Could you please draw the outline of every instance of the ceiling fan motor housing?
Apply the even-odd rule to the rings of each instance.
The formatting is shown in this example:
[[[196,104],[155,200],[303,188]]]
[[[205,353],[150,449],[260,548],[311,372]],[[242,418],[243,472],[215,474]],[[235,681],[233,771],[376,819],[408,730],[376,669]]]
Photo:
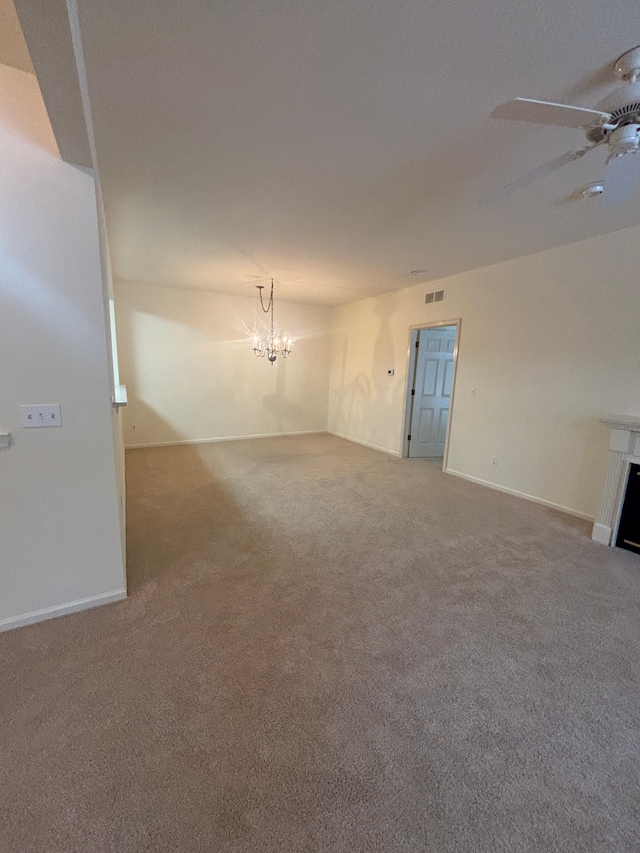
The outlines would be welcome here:
[[[609,141],[609,148],[612,156],[617,156],[637,151],[640,146],[640,124],[636,123],[631,123],[620,126],[611,132],[611,137]]]
[[[602,100],[596,105],[596,109],[610,113],[612,117],[611,123],[616,123],[618,126],[632,124],[640,122],[640,82],[632,82],[617,89]],[[611,131],[601,126],[597,126],[587,130],[586,134],[589,141],[593,143],[602,141]]]
[[[598,103],[596,108],[605,112],[609,112],[614,118],[619,120],[637,115],[640,111],[640,81],[638,82],[633,82],[618,88],[608,95]]]

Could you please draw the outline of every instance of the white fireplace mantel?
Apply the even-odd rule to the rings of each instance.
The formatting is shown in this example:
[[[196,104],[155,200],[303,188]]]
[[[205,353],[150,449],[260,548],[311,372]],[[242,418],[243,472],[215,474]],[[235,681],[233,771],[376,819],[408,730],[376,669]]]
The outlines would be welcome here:
[[[640,432],[640,416],[626,415],[628,416],[614,416],[600,419],[602,423],[615,429],[636,432]]]
[[[602,423],[611,427],[609,464],[600,505],[593,528],[592,539],[605,545],[614,544],[630,463],[640,464],[640,416],[619,415],[600,419]]]

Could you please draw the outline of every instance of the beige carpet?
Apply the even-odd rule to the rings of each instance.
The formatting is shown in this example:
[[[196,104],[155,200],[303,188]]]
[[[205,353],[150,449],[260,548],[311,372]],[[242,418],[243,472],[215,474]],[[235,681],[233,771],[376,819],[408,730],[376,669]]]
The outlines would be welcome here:
[[[0,636],[1,676],[0,850],[4,853],[117,853],[173,851],[367,853],[515,851],[637,851],[640,847],[640,558],[590,542],[585,523],[445,475],[419,460],[398,460],[326,435],[134,451],[128,453],[130,600]]]

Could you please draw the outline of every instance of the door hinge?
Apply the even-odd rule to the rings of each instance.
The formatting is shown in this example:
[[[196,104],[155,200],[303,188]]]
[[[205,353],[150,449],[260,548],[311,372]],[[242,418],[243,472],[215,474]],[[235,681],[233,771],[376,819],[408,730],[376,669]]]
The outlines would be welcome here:
[[[415,389],[412,389],[411,392],[411,396],[415,396]]]
[[[416,340],[415,347],[417,350],[419,347],[419,340]]]
[[[408,441],[411,441],[411,435],[410,433],[407,437]]]

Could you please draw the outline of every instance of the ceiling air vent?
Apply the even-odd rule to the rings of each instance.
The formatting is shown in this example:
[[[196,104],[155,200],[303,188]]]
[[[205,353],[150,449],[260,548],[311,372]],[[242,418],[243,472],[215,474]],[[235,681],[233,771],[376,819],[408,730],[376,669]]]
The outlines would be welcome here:
[[[430,292],[426,294],[425,299],[425,304],[429,304],[435,302],[439,302],[444,300],[444,290],[440,290],[438,291]]]

